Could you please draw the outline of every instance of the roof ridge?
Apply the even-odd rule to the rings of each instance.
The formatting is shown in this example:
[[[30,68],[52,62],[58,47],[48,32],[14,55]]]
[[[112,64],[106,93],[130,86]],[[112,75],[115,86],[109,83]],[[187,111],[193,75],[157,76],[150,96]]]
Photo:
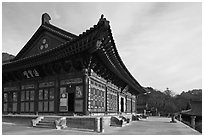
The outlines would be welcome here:
[[[73,39],[73,37],[77,37],[78,36],[74,34],[64,30],[59,27],[56,26],[52,24],[43,24],[42,26],[47,29],[49,29],[56,33],[69,38],[69,39]],[[58,30],[55,30],[56,29]]]

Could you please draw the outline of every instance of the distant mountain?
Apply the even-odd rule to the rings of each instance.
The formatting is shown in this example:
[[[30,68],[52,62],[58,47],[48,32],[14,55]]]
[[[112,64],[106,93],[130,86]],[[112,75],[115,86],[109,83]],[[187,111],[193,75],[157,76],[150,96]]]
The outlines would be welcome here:
[[[190,90],[187,92],[182,92],[180,95],[180,97],[187,99],[194,100],[202,100],[202,89],[192,89],[194,90]]]
[[[15,57],[14,55],[3,52],[2,55],[2,63],[11,62],[9,61]]]

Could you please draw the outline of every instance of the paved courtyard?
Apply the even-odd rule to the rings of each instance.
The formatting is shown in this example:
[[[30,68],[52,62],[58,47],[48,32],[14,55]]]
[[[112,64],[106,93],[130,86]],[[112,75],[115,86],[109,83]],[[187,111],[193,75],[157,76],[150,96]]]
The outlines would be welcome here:
[[[202,134],[193,129],[178,121],[176,122],[178,123],[170,123],[170,118],[158,117],[150,117],[147,119],[143,119],[139,121],[134,121],[129,124],[124,126],[125,127],[110,127],[105,126],[105,132],[103,133],[99,133],[88,131],[79,130],[73,129],[68,129],[58,130],[54,129],[38,128],[33,128],[28,126],[22,125],[18,125],[14,123],[7,123],[3,122],[2,129],[2,134],[5,135],[105,135],[155,135],[200,135]]]

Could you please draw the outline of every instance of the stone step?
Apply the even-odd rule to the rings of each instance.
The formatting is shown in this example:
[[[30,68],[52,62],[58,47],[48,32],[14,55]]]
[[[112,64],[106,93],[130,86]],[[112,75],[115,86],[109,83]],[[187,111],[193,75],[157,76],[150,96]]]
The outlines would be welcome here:
[[[39,123],[50,123],[54,124],[55,122],[56,121],[52,121],[42,120],[43,121],[39,121]]]
[[[37,123],[36,126],[37,127],[50,128],[55,128],[55,127],[54,123],[49,123],[39,122],[41,123]]]
[[[55,129],[56,127],[52,125],[53,126],[47,125],[36,125],[36,128],[50,128]]]
[[[46,120],[49,121],[47,120],[54,121],[58,119],[60,119],[60,117],[43,117],[45,118],[41,120]]]
[[[41,128],[60,128],[66,126],[66,122],[64,121],[65,124],[64,125],[60,125],[59,127],[59,122],[56,126],[55,123],[55,121],[60,119],[60,117],[43,117],[42,120],[41,118],[39,122],[38,120],[35,127],[39,128],[43,127]],[[66,120],[65,118],[64,120]],[[62,124],[61,122],[60,124]]]

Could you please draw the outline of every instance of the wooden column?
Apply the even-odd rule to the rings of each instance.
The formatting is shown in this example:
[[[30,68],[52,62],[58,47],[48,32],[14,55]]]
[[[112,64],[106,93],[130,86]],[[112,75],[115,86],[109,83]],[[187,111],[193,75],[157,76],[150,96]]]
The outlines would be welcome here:
[[[59,113],[60,99],[60,84],[58,76],[55,80],[55,84],[54,91],[55,89],[54,96],[54,113],[57,114]]]
[[[108,114],[107,103],[107,99],[108,95],[107,97],[108,91],[107,92],[108,88],[106,83],[105,96],[105,114]]]
[[[20,114],[21,108],[21,85],[22,84],[18,83],[19,89],[17,92],[17,114]],[[3,96],[2,96],[3,98],[5,97]]]
[[[34,96],[35,94],[34,101],[34,112],[37,116],[38,114],[38,109],[39,95],[39,84],[37,80],[35,83],[35,86],[34,91],[35,89],[34,93],[35,91]]]
[[[125,108],[124,112],[127,113],[128,113],[128,108],[127,110],[128,106],[128,102],[127,97],[128,99],[126,92],[125,94]]]
[[[132,94],[131,96],[131,115],[132,113]]]
[[[119,99],[119,92],[117,92],[117,113],[119,114],[120,113],[119,109],[121,108],[119,108],[120,106],[119,102],[120,104]]]
[[[89,70],[85,69],[83,71],[83,86],[84,94],[84,98],[83,103],[84,101],[83,105],[83,109],[84,115],[89,115],[88,106],[88,99],[89,85],[89,80],[88,71]]]
[[[2,84],[2,114],[5,114],[4,109],[4,84]]]
[[[137,96],[135,94],[135,111],[133,112],[137,113]]]

